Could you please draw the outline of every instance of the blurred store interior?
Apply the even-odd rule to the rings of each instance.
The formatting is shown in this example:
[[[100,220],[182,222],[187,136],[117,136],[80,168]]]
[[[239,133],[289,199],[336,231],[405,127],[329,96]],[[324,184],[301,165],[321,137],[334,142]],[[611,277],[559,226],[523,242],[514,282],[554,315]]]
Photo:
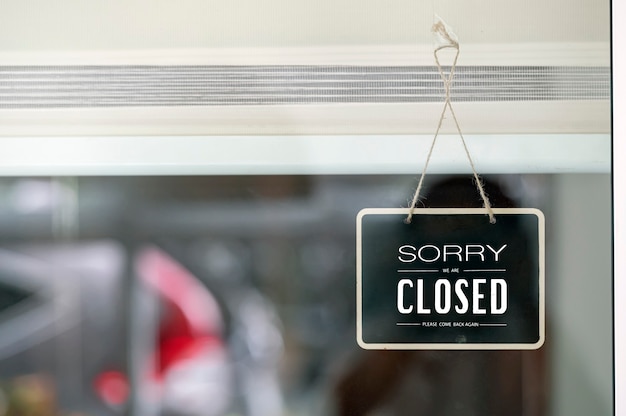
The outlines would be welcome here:
[[[355,215],[363,207],[404,207],[417,178],[410,175],[340,176],[42,177],[0,179],[0,415],[269,415],[420,414],[482,414],[507,405],[477,399],[488,393],[504,395],[533,415],[609,414],[612,402],[610,180],[607,174],[557,174],[553,175],[486,175],[488,192],[504,194],[519,206],[540,208],[545,213],[547,229],[547,342],[540,352],[393,352],[360,350],[355,341]],[[422,204],[428,207],[429,193],[448,177],[433,175],[428,178]],[[470,175],[458,178],[470,192],[476,192]],[[466,205],[480,207],[478,193]]]

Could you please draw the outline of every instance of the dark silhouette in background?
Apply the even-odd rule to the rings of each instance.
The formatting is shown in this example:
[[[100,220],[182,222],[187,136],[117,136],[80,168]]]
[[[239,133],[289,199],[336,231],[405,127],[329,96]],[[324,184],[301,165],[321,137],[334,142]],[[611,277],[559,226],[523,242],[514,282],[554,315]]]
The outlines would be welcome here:
[[[338,416],[390,415],[467,416],[541,416],[547,414],[548,382],[548,360],[549,335],[544,346],[534,351],[361,351],[360,356],[351,367],[340,376],[335,386],[335,398]],[[452,177],[433,186],[418,207],[440,208],[447,207],[475,208],[483,206],[474,182],[466,177]],[[494,208],[513,208],[515,203],[496,182],[485,181],[484,185]]]

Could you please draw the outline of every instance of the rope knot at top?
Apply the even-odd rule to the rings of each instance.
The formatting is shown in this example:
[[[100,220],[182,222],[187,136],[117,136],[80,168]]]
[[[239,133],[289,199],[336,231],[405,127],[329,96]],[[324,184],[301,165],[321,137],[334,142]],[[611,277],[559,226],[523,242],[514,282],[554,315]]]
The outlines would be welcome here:
[[[445,94],[445,101],[423,170],[417,187],[409,207],[409,212],[404,222],[408,224],[411,223],[417,201],[418,201],[423,182],[429,162],[447,110],[449,108],[458,133],[460,137],[474,176],[477,188],[489,216],[490,223],[495,223],[496,221],[489,199],[484,190],[482,182],[476,171],[475,167],[465,140],[451,103],[451,86],[460,50],[458,38],[448,25],[438,16],[436,16],[437,21],[433,25],[432,30],[435,42],[433,54],[440,75],[444,84]],[[447,48],[453,48],[456,52],[451,66],[449,75],[446,76],[440,63],[437,52]]]

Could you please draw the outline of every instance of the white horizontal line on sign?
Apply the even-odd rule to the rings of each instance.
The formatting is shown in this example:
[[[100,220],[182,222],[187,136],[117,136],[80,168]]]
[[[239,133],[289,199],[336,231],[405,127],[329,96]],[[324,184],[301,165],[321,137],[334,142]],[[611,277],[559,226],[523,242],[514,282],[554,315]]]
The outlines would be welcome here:
[[[481,326],[486,326],[501,327],[505,327],[508,325],[505,323],[482,323],[478,325]]]
[[[465,269],[464,272],[506,272],[506,269]]]
[[[421,326],[421,323],[398,323],[395,325],[402,326]]]
[[[396,270],[400,273],[430,273],[439,272],[439,270],[437,269],[398,269],[400,270]]]

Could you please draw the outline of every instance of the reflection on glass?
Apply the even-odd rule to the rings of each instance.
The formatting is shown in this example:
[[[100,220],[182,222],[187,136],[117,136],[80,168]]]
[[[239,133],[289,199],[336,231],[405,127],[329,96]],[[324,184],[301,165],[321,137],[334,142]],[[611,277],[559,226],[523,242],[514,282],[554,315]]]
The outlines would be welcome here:
[[[520,206],[542,208],[547,218],[547,343],[539,351],[364,351],[357,348],[355,332],[355,216],[362,207],[404,207],[415,182],[412,176],[330,176],[4,179],[0,181],[0,335],[0,415],[252,415],[582,415],[611,413],[610,207],[608,175],[511,175],[487,177],[487,189],[495,207]],[[452,179],[430,176],[421,206],[480,206],[481,202],[469,177]],[[581,204],[580,195],[586,195],[594,204]]]

